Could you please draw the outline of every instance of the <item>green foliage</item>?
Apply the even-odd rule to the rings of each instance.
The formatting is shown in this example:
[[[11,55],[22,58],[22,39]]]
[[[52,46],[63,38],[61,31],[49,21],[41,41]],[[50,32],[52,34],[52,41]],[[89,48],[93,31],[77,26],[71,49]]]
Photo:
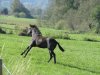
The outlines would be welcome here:
[[[17,13],[19,12],[17,12],[13,14],[15,17],[26,18],[27,15],[23,12]]]
[[[12,4],[12,12],[15,16],[19,17],[23,17],[21,18],[25,17],[28,18],[32,18],[32,17],[29,10],[26,8],[25,7],[20,1],[21,0],[14,0]]]
[[[94,19],[96,20],[98,24],[97,25],[96,29],[96,33],[100,33],[100,5],[98,6],[96,6],[93,11],[93,15],[92,13]]]
[[[59,28],[63,29],[61,28],[67,28],[71,31],[77,31],[92,32],[94,29],[95,31],[97,27],[96,24],[98,22],[93,22],[96,21],[92,18],[94,17],[91,17],[92,12],[91,12],[94,8],[95,7],[98,5],[100,5],[100,0],[50,0],[49,3],[50,3],[45,13],[45,16],[47,17],[42,18],[42,20],[45,19],[46,21],[45,20],[45,25],[46,25],[60,29]],[[62,23],[58,21],[62,21],[62,20],[66,22],[67,23],[63,23],[63,27],[62,24],[60,27],[60,23]],[[93,25],[94,27],[90,29],[89,26],[90,23],[92,27]],[[43,20],[42,22],[44,22]]]
[[[67,28],[65,27],[66,21],[62,20],[61,20],[57,22],[55,26],[55,28],[59,30]]]
[[[16,17],[19,17],[19,13],[17,12],[12,14]]]
[[[26,14],[24,12],[20,12],[19,15],[20,17],[25,18],[26,16]]]
[[[5,32],[0,26],[0,34],[3,33],[1,34],[6,34],[6,30]]]
[[[8,9],[6,8],[4,8],[0,13],[4,15],[8,15]]]
[[[100,22],[100,5],[98,6],[96,6],[93,11],[93,17],[96,21]]]
[[[67,5],[68,9],[74,8],[72,9],[78,9],[78,5],[77,0],[68,0],[66,1]]]
[[[13,0],[12,7],[11,5],[12,11],[13,13],[17,12],[21,12],[22,4],[21,5],[20,0]]]
[[[94,42],[98,42],[96,39],[92,38],[84,38],[84,41],[89,41]]]
[[[45,34],[46,30],[43,35],[47,37],[51,37],[57,39],[61,39],[72,40],[68,34],[64,33],[59,31],[59,33],[55,33],[58,31],[56,29],[56,32],[46,33]]]

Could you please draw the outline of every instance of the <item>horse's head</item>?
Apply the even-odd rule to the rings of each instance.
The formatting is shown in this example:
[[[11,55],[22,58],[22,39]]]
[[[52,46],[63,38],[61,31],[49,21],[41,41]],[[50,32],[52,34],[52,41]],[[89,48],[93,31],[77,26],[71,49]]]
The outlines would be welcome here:
[[[37,26],[35,25],[30,24],[30,28],[37,28]]]
[[[32,31],[35,27],[35,25],[31,25],[30,23],[30,27],[28,29],[27,33],[28,35],[32,34]]]
[[[29,27],[27,31],[27,35],[33,34],[32,33],[32,29],[30,28]]]
[[[30,28],[28,28],[28,33],[26,34],[32,34],[33,33],[34,34],[41,35],[41,33],[37,26],[35,25],[31,25],[30,23]]]

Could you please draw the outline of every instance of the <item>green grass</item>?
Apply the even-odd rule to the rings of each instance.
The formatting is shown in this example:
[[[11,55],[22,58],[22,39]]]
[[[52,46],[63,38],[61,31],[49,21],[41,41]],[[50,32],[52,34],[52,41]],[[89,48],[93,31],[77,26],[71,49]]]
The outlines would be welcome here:
[[[24,58],[19,54],[27,47],[31,40],[31,37],[24,37],[13,35],[6,35],[0,34],[0,55],[2,56],[3,60],[7,67],[13,75],[100,75],[100,43],[98,42],[79,41],[73,40],[68,40],[56,39],[61,45],[65,50],[65,51],[63,54],[58,48],[58,46],[55,50],[55,51],[57,58],[57,64],[55,64],[54,65],[53,60],[49,63],[47,63],[47,62],[49,58],[49,53],[47,49],[38,48],[34,48],[31,50],[26,58]],[[75,35],[79,38],[83,37],[80,35],[81,36]],[[100,37],[98,37],[99,38],[100,40]],[[73,36],[75,36],[74,34]],[[3,47],[3,51],[2,49]]]
[[[70,34],[66,33],[66,30],[57,30],[49,28],[50,29],[47,28],[39,27],[40,30],[44,36],[56,38],[60,38],[64,39],[64,38],[68,37],[73,40],[78,40],[83,41],[87,38],[88,39],[92,39],[98,41],[100,41],[100,35],[94,34],[86,34],[88,33],[84,34]],[[10,31],[12,30],[13,32],[18,34],[22,31],[20,30],[25,28],[23,25],[23,28],[20,28],[20,26],[12,25],[7,24],[9,25],[6,24],[0,24],[0,27],[4,27],[5,30],[9,32]],[[29,27],[29,25],[26,26]],[[21,27],[22,27],[22,26],[21,25]],[[5,29],[6,28],[8,29]],[[16,30],[17,29],[19,30]]]
[[[69,34],[70,38],[78,40],[84,40],[86,38],[90,38],[95,40],[100,41],[100,35],[94,34],[89,34],[85,33],[87,34]]]
[[[37,24],[37,20],[36,19],[32,19],[22,18],[17,18],[13,16],[4,16],[0,15],[0,24],[4,23],[2,24],[8,24],[9,26],[9,24],[13,25],[14,24],[22,26],[26,26],[30,24]]]
[[[49,54],[48,49],[36,48],[32,48],[32,50],[31,50],[26,58],[24,58],[20,55],[23,50],[30,44],[31,38],[32,37],[26,37],[18,36],[15,34],[11,35],[7,34],[6,35],[2,34],[0,34],[0,56],[2,56],[3,60],[3,61],[12,74],[13,75],[100,75],[100,42],[94,42],[84,41],[85,38],[93,39],[99,41],[100,41],[100,35],[92,34],[67,34],[65,30],[58,30],[47,28],[41,28],[40,26],[40,29],[44,36],[53,37],[59,36],[63,36],[63,37],[67,35],[72,39],[74,39],[75,40],[70,40],[56,39],[61,45],[65,50],[65,51],[63,54],[58,48],[58,46],[55,50],[55,51],[57,58],[57,64],[55,64],[54,65],[53,60],[49,63],[47,63],[47,62],[49,58]],[[11,30],[16,29],[16,26],[20,28],[21,27],[23,28],[29,25],[30,24],[34,24],[38,22],[36,21],[38,20],[34,19],[16,18],[12,16],[0,16],[0,26],[3,27],[8,28],[7,31]],[[4,75],[6,75],[6,72],[4,68],[3,71]],[[17,24],[15,25],[9,25],[11,24]],[[18,31],[17,33],[21,31],[16,30]],[[3,23],[5,24],[2,24]]]
[[[56,38],[61,38],[66,39],[70,38],[67,33],[66,32],[65,34],[66,30],[57,30],[49,28],[50,29],[41,27],[40,26],[40,30],[44,36]],[[25,29],[25,27],[16,25],[11,25],[7,24],[9,25],[5,24],[0,24],[0,27],[4,28],[2,29],[4,30],[8,33],[12,31],[14,32],[12,33],[16,33],[18,34],[23,30],[21,29]],[[29,25],[26,26],[29,27]]]

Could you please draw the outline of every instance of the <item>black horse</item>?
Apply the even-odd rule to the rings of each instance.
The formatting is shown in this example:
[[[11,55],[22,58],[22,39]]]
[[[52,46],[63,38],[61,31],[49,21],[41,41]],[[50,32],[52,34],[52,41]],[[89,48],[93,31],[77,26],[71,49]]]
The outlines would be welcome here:
[[[34,47],[47,48],[49,49],[50,57],[49,61],[48,61],[49,63],[52,58],[53,56],[54,58],[54,63],[56,63],[56,53],[55,55],[54,50],[56,47],[57,44],[59,48],[63,53],[64,51],[64,50],[56,40],[52,38],[44,37],[43,37],[41,32],[40,31],[37,27],[36,25],[30,25],[30,28],[28,30],[28,34],[32,34],[32,40],[31,44],[27,47],[25,51],[21,53],[22,56],[25,52],[25,56],[23,57],[27,57],[26,56],[33,46]]]

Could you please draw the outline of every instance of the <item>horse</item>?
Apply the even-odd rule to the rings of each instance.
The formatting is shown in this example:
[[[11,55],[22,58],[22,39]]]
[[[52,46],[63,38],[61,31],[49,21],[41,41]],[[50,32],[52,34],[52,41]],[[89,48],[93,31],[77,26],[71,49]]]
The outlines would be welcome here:
[[[48,61],[49,63],[51,59],[54,58],[54,63],[56,63],[56,53],[55,55],[54,50],[58,44],[59,49],[63,52],[64,52],[64,50],[61,46],[54,38],[46,37],[42,36],[42,34],[37,26],[38,25],[31,25],[30,23],[30,26],[27,31],[28,36],[30,33],[32,35],[32,39],[31,43],[21,54],[21,55],[25,54],[24,57],[26,57],[28,53],[31,49],[33,47],[46,48],[48,48],[50,56],[50,59]]]

